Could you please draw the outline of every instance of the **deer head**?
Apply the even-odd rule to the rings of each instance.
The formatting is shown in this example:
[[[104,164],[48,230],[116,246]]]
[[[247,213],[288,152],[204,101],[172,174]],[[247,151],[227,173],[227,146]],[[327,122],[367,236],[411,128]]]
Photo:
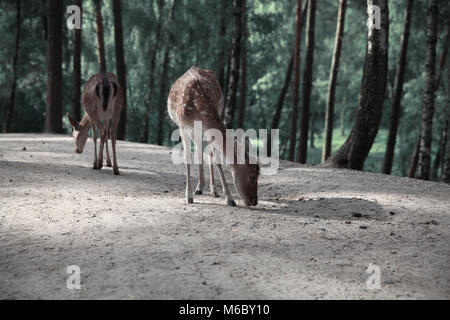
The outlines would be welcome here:
[[[249,141],[247,136],[245,142],[245,164],[238,164],[237,159],[238,145],[236,139],[234,143],[235,163],[231,167],[231,171],[235,187],[240,197],[246,206],[256,206],[258,202],[258,197],[257,193],[258,185],[258,177],[260,172],[260,168],[258,163],[254,164],[250,164],[249,145]]]
[[[75,143],[75,152],[78,153],[82,153],[86,143],[88,137],[88,133],[90,125],[89,126],[89,122],[84,116],[81,122],[82,123],[77,122],[68,112],[67,116],[70,123],[72,127],[72,136],[74,137]]]

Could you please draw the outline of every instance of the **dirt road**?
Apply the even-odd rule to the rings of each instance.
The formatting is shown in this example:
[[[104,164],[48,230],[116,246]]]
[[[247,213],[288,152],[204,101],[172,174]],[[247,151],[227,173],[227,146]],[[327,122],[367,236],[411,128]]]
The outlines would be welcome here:
[[[260,177],[259,206],[250,209],[243,207],[240,199],[236,208],[225,206],[223,197],[215,198],[209,195],[196,196],[192,205],[186,204],[184,198],[184,167],[170,164],[169,148],[126,142],[118,142],[118,158],[121,176],[113,176],[111,168],[105,167],[99,171],[92,170],[93,146],[90,140],[83,155],[75,154],[73,141],[69,136],[13,134],[0,136],[0,298],[139,299],[145,298],[216,299],[382,299],[450,298],[450,189],[449,185],[369,173],[325,169],[282,162],[278,175]],[[67,268],[70,264],[80,266],[81,289],[67,289]],[[367,285],[369,264],[374,264],[380,272],[380,289],[370,289]]]

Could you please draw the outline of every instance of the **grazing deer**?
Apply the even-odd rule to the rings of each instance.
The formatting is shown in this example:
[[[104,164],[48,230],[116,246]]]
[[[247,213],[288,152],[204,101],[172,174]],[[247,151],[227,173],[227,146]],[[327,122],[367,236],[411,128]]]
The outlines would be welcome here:
[[[226,141],[233,141],[234,139],[227,139],[228,134],[224,125],[221,121],[220,116],[224,106],[222,92],[219,84],[212,71],[206,70],[193,66],[174,83],[170,90],[168,101],[168,111],[171,118],[179,127],[183,146],[186,165],[186,196],[188,203],[193,203],[193,193],[190,178],[190,153],[191,139],[197,144],[193,137],[194,121],[201,121],[203,131],[211,129],[219,130],[223,138],[223,143],[215,143],[214,148],[222,154],[230,165],[233,179],[236,190],[246,206],[256,206],[258,201],[257,188],[259,169],[259,164],[249,164],[249,154],[245,151],[246,164],[240,164],[236,161],[238,153],[243,151],[236,140],[234,144],[234,150],[232,154],[227,153]],[[199,167],[199,179],[195,194],[201,196],[205,183],[202,161],[203,151],[201,145],[196,145]],[[216,163],[223,189],[228,205],[237,206],[227,186],[221,163]],[[210,190],[212,195],[219,197],[215,189],[213,162],[214,154],[209,151]]]
[[[116,129],[119,123],[121,110],[123,103],[123,94],[117,78],[113,73],[102,73],[94,75],[90,78],[83,90],[82,97],[82,104],[86,111],[82,119],[79,123],[68,114],[67,115],[69,121],[73,128],[73,135],[75,142],[75,152],[82,153],[88,137],[89,128],[92,128],[92,132],[94,145],[94,160],[93,169],[100,170],[103,165],[103,150],[104,144],[106,144],[107,166],[111,168],[111,161],[108,148],[108,139],[110,136],[112,145],[113,157],[113,170],[114,174],[119,175],[119,171],[116,156]],[[97,128],[100,134],[100,147],[97,159],[97,133],[95,128]]]

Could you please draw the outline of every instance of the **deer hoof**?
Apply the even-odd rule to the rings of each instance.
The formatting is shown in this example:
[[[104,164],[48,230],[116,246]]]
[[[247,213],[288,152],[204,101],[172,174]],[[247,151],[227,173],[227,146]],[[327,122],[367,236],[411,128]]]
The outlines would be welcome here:
[[[188,201],[189,204],[192,204],[193,202],[193,198],[189,198]]]
[[[107,161],[107,167],[112,167],[111,161]]]
[[[202,195],[203,193],[203,191],[198,189],[195,191],[195,195]]]
[[[234,200],[228,200],[227,203],[227,205],[234,207],[236,206],[236,204]]]
[[[95,170],[98,170],[99,169],[98,166],[97,162],[94,162],[93,167],[91,167]]]
[[[117,169],[113,171],[114,173],[114,175],[120,175],[120,173],[118,169]]]
[[[103,166],[103,164],[99,162],[97,165],[97,170],[100,170]]]
[[[219,196],[218,192],[214,191],[213,193],[212,191],[212,195],[215,197],[219,197]]]

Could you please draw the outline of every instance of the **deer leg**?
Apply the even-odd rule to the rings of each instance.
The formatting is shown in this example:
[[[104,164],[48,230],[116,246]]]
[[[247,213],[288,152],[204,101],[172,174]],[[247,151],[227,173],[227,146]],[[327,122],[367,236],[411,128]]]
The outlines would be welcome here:
[[[113,171],[115,175],[119,175],[119,169],[117,164],[116,151],[116,130],[118,122],[117,120],[117,123],[113,123],[113,125],[111,129],[111,141],[113,157]]]
[[[190,139],[188,135],[189,134],[184,133],[184,130],[180,130],[183,146],[184,155],[186,166],[186,198],[188,202],[189,203],[193,203],[193,196],[190,177]]]
[[[219,195],[217,191],[216,190],[214,179],[214,173],[213,158],[214,156],[212,152],[208,155],[209,160],[209,164],[210,180],[210,190],[211,194],[215,197],[219,197]]]
[[[91,122],[92,133],[94,145],[94,160],[93,169],[96,170],[100,168],[98,168],[97,153],[97,136],[96,127]]]
[[[223,190],[227,201],[227,204],[231,206],[236,206],[236,204],[227,186],[223,170],[221,164],[216,164],[216,165],[218,169],[220,178],[222,185]]]
[[[105,142],[106,152],[106,158],[107,158],[106,162],[108,167],[112,167],[111,160],[108,148],[108,139],[112,138],[110,137],[111,127],[111,123],[109,119],[107,122],[107,134]]]
[[[202,195],[205,183],[204,173],[203,168],[203,151],[201,148],[201,146],[197,146],[196,152],[197,154],[198,165],[199,173],[199,177],[198,184],[196,188],[195,195]]]
[[[99,129],[100,135],[100,146],[98,154],[98,161],[97,165],[98,169],[101,169],[103,165],[103,151],[105,139],[107,136],[107,132],[106,130],[99,120],[98,119],[97,128]]]

